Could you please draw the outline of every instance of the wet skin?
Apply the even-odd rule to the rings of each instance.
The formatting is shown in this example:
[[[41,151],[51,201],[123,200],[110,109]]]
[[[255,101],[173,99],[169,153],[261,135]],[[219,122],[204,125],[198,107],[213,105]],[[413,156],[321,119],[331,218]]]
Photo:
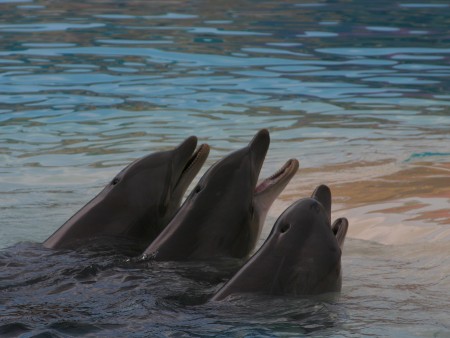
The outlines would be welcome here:
[[[219,301],[233,294],[246,293],[256,293],[276,295],[309,295],[337,291],[341,290],[341,254],[348,227],[348,221],[344,218],[339,218],[330,226],[331,212],[331,192],[327,186],[321,185],[316,189],[311,198],[298,200],[283,212],[276,222],[270,234],[262,246],[234,276],[213,296],[212,300]]]
[[[191,136],[173,150],[153,153],[135,161],[122,170],[101,192],[75,214],[43,243],[44,247],[58,249],[67,248],[80,243],[80,241],[100,240],[102,244],[112,243],[115,239],[125,239],[131,242],[136,248],[142,250],[163,230],[179,207],[182,197],[190,183],[198,172],[209,154],[209,145],[203,144],[196,151],[197,141],[196,136]]]
[[[257,184],[259,174],[270,143],[269,131],[263,129],[257,133],[249,145],[230,154],[213,165],[203,176],[164,231],[156,238],[144,252],[144,256],[151,256],[157,260],[176,260],[207,259],[218,256],[239,258],[246,257],[251,253],[258,239],[268,210],[274,200],[282,191],[298,169],[298,160],[290,160],[276,173],[259,184]]]

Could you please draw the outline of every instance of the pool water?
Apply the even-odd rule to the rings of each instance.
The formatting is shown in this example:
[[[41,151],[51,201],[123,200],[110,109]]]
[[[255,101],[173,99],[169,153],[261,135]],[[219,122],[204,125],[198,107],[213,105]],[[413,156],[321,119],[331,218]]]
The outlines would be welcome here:
[[[169,336],[174,337],[227,336],[353,336],[450,337],[450,32],[450,4],[446,1],[286,1],[78,1],[0,0],[0,336]],[[343,287],[340,295],[306,298],[244,296],[220,303],[207,302],[240,262],[208,262],[162,263],[136,260],[107,249],[56,252],[42,248],[40,243],[94,196],[124,165],[148,153],[173,148],[190,134],[211,145],[211,153],[199,176],[218,159],[247,144],[260,128],[270,129],[271,145],[261,175],[266,178],[289,158],[299,158],[300,170],[269,211],[260,243],[265,239],[277,217],[291,202],[310,195],[319,183],[329,184],[333,194],[333,218],[348,217],[350,224],[343,256]]]

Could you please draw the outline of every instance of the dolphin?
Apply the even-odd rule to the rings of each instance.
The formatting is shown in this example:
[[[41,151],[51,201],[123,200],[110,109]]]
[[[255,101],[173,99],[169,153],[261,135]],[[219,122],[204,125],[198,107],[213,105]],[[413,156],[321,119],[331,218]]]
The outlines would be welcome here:
[[[157,260],[185,260],[206,259],[219,256],[240,258],[248,256],[253,249],[259,237],[268,210],[274,200],[282,191],[296,172],[299,165],[297,160],[291,159],[278,171],[272,176],[257,184],[259,174],[270,143],[269,131],[262,129],[254,137],[248,146],[233,152],[213,165],[202,177],[168,225],[143,253],[143,257],[151,257]]]
[[[57,249],[66,248],[79,241],[96,238],[110,238],[129,239],[141,252],[158,235],[167,224],[181,204],[181,200],[187,188],[200,169],[209,154],[209,146],[205,144],[200,145],[196,151],[197,141],[196,136],[190,136],[176,148],[172,150],[153,153],[137,160],[128,165],[113,178],[100,193],[77,212],[43,243],[44,247]]]
[[[326,185],[320,185],[314,192],[311,198],[301,199],[295,202],[283,212],[274,225],[270,234],[262,246],[224,286],[211,299],[215,301],[220,301],[232,294],[241,293],[258,293],[274,295],[309,295],[337,291],[341,290],[341,255],[348,226],[347,218],[339,218],[331,226],[331,191]]]

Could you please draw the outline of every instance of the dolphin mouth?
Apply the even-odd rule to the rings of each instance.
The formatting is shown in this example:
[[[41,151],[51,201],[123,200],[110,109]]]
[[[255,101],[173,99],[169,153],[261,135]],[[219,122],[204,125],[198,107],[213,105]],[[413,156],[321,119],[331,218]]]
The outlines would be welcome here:
[[[180,175],[179,181],[180,180],[181,180],[191,172],[194,171],[198,171],[205,161],[209,154],[210,148],[208,144],[201,144],[193,153],[189,159],[187,161]]]
[[[277,171],[269,177],[263,180],[256,186],[255,190],[255,194],[259,194],[273,186],[284,180],[292,177],[298,169],[299,165],[298,161],[295,159],[290,159]]]
[[[339,218],[332,224],[331,229],[333,233],[335,236],[340,248],[342,249],[344,244],[345,239],[348,229],[349,224],[347,219],[345,218]]]

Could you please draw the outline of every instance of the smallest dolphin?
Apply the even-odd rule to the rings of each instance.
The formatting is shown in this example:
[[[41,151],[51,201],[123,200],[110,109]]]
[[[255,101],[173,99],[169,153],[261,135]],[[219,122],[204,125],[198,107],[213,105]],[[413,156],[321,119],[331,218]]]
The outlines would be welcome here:
[[[331,212],[331,192],[327,186],[321,185],[314,192],[311,198],[301,199],[294,203],[283,212],[276,222],[270,234],[262,246],[232,278],[212,297],[212,301],[220,301],[233,294],[246,293],[258,293],[274,295],[309,295],[337,291],[341,290],[341,254],[348,227],[348,221],[344,218],[339,218],[330,226]]]
[[[163,230],[178,208],[185,191],[204,163],[209,153],[209,148],[208,144],[202,144],[196,151],[197,137],[191,135],[176,148],[172,150],[153,153],[131,163],[115,176],[105,187],[101,192],[76,213],[43,243],[46,248],[60,249],[67,248],[82,240],[91,240],[95,238],[102,238],[104,242],[109,244],[111,239],[124,239],[131,240],[137,249],[142,250]]]

